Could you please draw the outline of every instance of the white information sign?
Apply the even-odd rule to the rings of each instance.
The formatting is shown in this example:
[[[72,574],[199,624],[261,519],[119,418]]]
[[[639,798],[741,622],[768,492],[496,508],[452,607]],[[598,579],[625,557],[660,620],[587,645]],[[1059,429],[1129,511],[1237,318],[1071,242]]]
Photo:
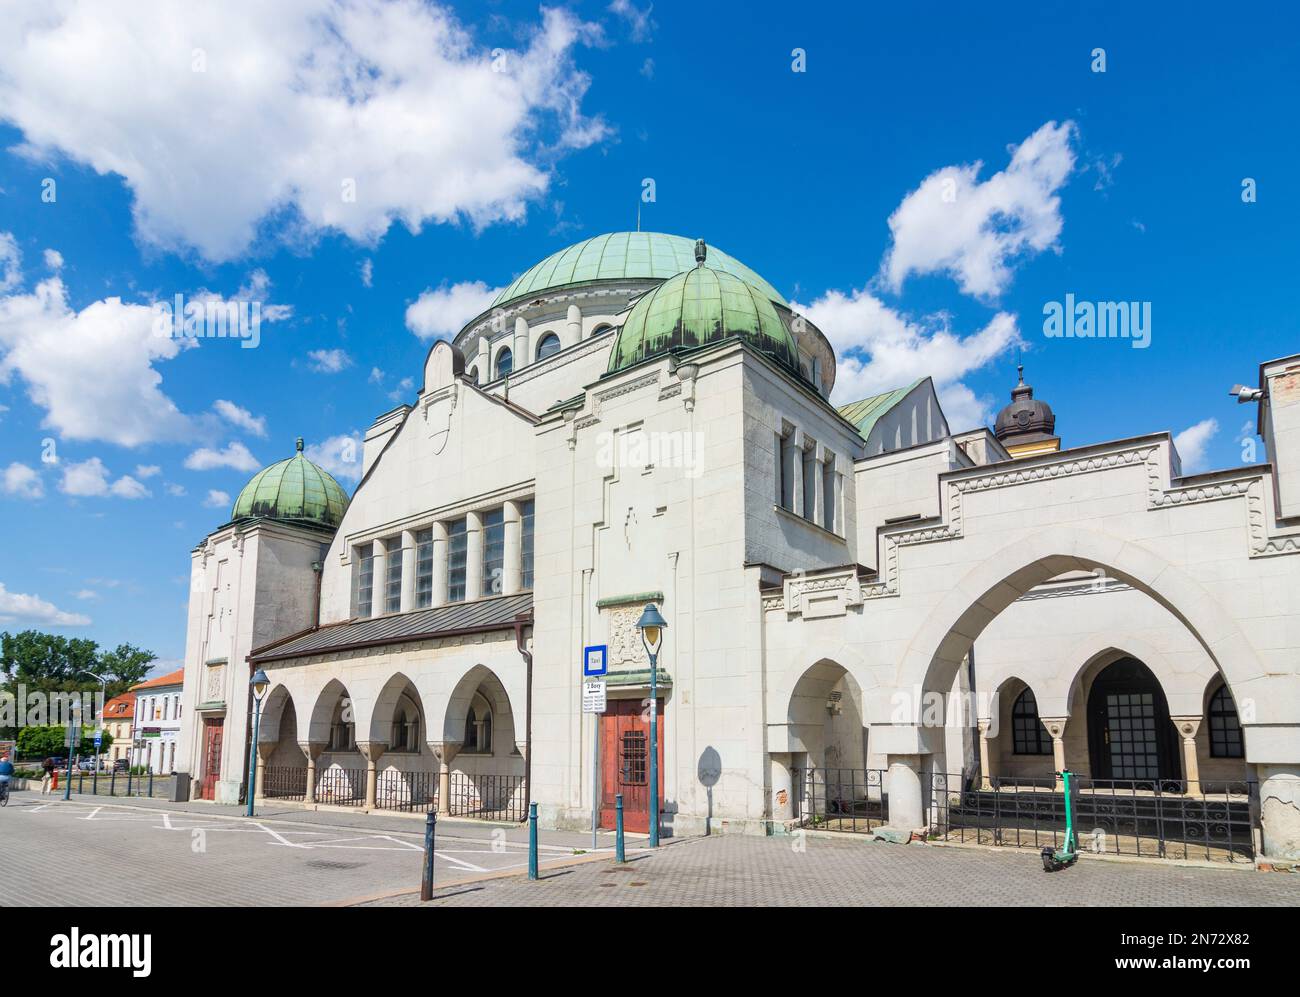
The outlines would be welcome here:
[[[606,682],[602,679],[588,679],[583,681],[583,694],[582,709],[584,714],[603,714],[606,710]]]

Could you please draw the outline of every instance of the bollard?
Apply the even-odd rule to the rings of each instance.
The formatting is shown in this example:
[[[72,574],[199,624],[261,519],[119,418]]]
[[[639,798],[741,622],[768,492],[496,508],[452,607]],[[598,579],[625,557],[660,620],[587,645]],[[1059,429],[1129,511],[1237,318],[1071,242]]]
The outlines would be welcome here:
[[[148,795],[151,799],[153,796],[153,791],[154,773],[152,769],[150,769],[149,775],[148,790]]]
[[[615,856],[618,863],[625,863],[624,828],[623,801],[622,793],[616,795],[616,823]]]
[[[533,880],[538,880],[538,849],[537,826],[537,803],[529,803],[529,846],[528,879]]]
[[[126,796],[129,797],[132,795],[132,769],[129,765],[127,771],[128,773],[126,791]]]
[[[114,798],[116,794],[115,790],[116,769],[115,767],[110,774],[110,796]]]
[[[432,895],[434,874],[435,838],[436,816],[432,810],[426,816],[425,833],[424,868],[420,896],[422,902],[430,900]]]
[[[98,795],[98,770],[99,772],[98,761],[92,775],[92,795]]]

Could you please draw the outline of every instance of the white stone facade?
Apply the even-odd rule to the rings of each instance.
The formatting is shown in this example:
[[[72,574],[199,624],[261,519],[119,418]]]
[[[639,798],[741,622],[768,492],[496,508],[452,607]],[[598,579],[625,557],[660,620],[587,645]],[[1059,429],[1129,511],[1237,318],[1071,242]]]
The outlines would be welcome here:
[[[440,790],[444,809],[451,778],[523,780],[546,825],[581,827],[591,822],[593,740],[603,728],[580,713],[582,649],[608,646],[613,700],[647,696],[648,663],[634,624],[645,601],[657,603],[669,624],[661,658],[664,824],[678,834],[701,830],[706,819],[760,832],[791,818],[793,769],[881,768],[893,824],[921,826],[922,771],[960,772],[979,779],[1089,770],[1087,703],[1100,673],[1116,660],[1136,658],[1160,681],[1185,781],[1257,780],[1267,853],[1300,857],[1300,358],[1261,366],[1261,430],[1270,463],[1183,477],[1171,438],[1163,432],[1013,460],[987,430],[951,435],[927,381],[878,427],[879,453],[826,401],[833,372],[818,332],[799,341],[804,361],[817,357],[815,389],[737,339],[605,374],[623,308],[652,282],[607,282],[561,289],[484,316],[430,352],[417,399],[381,417],[366,436],[365,475],[333,537],[268,521],[223,527],[196,550],[186,667],[187,763],[197,779],[203,770],[203,717],[225,716],[221,797],[230,798],[243,778],[248,674],[260,662],[272,678],[257,751],[264,768],[311,770],[303,795],[316,798],[331,769],[367,783],[352,790],[370,806],[399,773],[410,793]],[[463,551],[465,607],[531,594],[531,616],[471,634],[462,627],[385,643],[384,627],[455,602],[448,571]],[[278,658],[273,643],[316,626],[318,577],[320,635],[368,618],[371,637],[324,651]],[[1212,754],[1206,704],[1226,683],[1245,739],[1239,759]],[[1031,689],[1052,753],[1020,756],[1010,747],[1013,702]],[[503,346],[531,360],[552,331],[562,349],[501,379],[485,379]],[[498,572],[488,579],[484,547],[499,543]],[[418,589],[422,558],[432,564],[432,592]],[[370,571],[369,602],[358,607],[360,577]],[[465,747],[491,726],[490,746]]]

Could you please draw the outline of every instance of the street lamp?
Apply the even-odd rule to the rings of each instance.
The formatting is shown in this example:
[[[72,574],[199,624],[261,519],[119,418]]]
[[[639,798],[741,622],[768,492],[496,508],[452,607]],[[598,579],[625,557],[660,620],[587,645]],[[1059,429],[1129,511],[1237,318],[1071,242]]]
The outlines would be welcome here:
[[[650,847],[659,847],[659,821],[657,735],[658,731],[657,722],[657,660],[667,623],[653,603],[647,603],[637,624],[650,660],[650,731],[649,758],[650,824]]]
[[[254,814],[254,802],[256,787],[256,752],[260,729],[260,712],[261,702],[267,691],[270,681],[264,670],[259,668],[250,679],[250,684],[254,698],[254,725],[249,754],[249,775],[247,793],[247,816],[251,818]]]

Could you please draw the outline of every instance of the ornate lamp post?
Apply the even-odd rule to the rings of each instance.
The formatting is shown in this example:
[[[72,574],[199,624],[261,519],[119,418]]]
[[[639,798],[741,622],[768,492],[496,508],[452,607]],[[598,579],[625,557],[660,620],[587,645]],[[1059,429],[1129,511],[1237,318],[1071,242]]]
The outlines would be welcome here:
[[[247,816],[251,818],[254,814],[254,803],[256,788],[256,753],[260,730],[260,709],[262,700],[270,684],[269,679],[264,670],[259,668],[250,680],[254,701],[253,733],[250,746],[248,770],[249,774],[247,794]]]
[[[659,795],[657,701],[657,658],[662,645],[663,633],[668,625],[653,603],[647,603],[637,624],[649,657],[650,667],[650,736],[649,741],[650,847],[659,847]]]

